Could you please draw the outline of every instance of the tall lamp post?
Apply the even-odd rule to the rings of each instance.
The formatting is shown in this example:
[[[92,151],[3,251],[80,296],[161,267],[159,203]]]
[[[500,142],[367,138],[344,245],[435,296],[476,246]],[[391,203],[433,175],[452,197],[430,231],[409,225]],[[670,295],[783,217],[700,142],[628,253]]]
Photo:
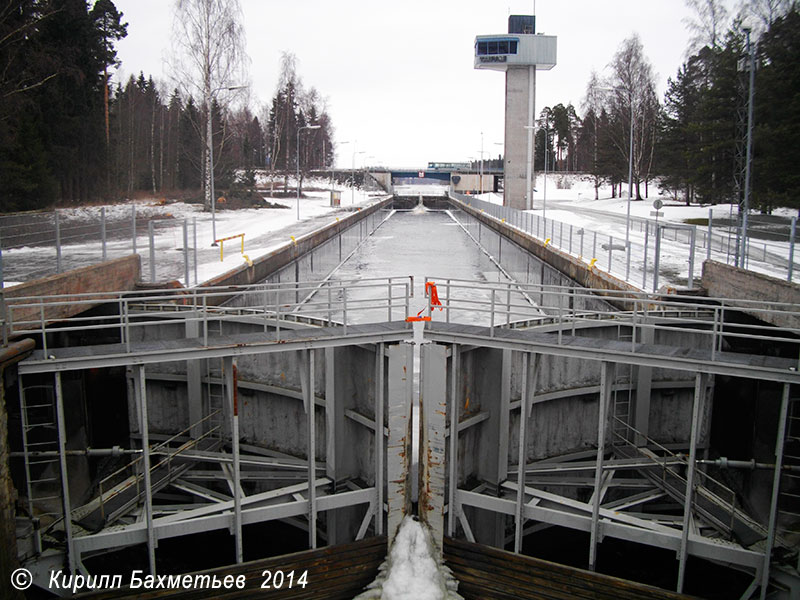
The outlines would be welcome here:
[[[480,194],[483,194],[483,184],[484,162],[484,136],[481,130],[481,141],[480,158],[481,156],[480,163],[480,183],[479,187],[480,191]]]
[[[629,100],[630,102],[630,132],[629,153],[628,194],[626,213],[626,231],[625,246],[627,255],[626,262],[626,282],[630,277],[630,261],[631,257],[630,238],[630,213],[632,194],[633,189],[632,184],[633,153],[634,147],[634,105],[633,92],[631,91]]]
[[[300,155],[299,151],[300,145],[300,132],[305,129],[309,130],[320,129],[321,125],[308,125],[306,126],[302,126],[297,129],[296,158],[296,167],[297,175],[296,190],[297,196],[296,217],[299,222],[300,219]]]
[[[628,185],[628,193],[626,213],[626,230],[625,247],[627,255],[626,262],[626,280],[629,280],[631,255],[630,244],[630,214],[631,200],[633,188],[632,176],[633,162],[634,136],[634,102],[633,91],[629,90],[630,116],[629,162]],[[595,87],[597,91],[612,92],[621,91],[623,88],[613,88]]]
[[[351,176],[351,204],[354,204],[354,199],[355,177],[355,159],[357,154],[365,154],[364,150],[356,152],[356,140],[353,143],[352,165]]]
[[[222,90],[233,91],[241,89],[245,89],[250,86],[244,85],[238,85],[236,86],[222,86],[212,90],[209,88],[206,98],[207,114],[207,130],[206,134],[207,140],[207,184],[206,186],[207,194],[210,193],[210,200],[212,215],[212,247],[217,245],[215,213],[215,206],[216,202],[214,184],[214,162],[213,153],[212,100],[215,94]]]
[[[748,26],[743,29],[746,35],[746,50],[749,60],[749,81],[747,123],[745,180],[744,194],[742,210],[741,233],[740,249],[738,253],[740,257],[739,266],[746,269],[747,239],[748,219],[750,199],[752,152],[753,117],[754,99],[755,53],[750,39],[751,30]]]
[[[534,150],[536,125],[531,124],[522,126],[527,130],[528,136],[527,178],[526,209],[531,210],[533,209],[533,192],[535,188],[535,174],[533,171],[535,157]]]

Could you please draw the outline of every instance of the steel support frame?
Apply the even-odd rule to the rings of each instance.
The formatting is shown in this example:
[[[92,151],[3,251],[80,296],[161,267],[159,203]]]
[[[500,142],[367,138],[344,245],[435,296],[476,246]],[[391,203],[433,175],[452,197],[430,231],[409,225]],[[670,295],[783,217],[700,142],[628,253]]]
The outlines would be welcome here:
[[[358,533],[359,538],[363,537],[372,517],[376,517],[375,531],[379,534],[383,529],[381,513],[385,472],[381,458],[376,458],[376,483],[373,487],[319,496],[317,490],[330,485],[331,479],[317,479],[315,459],[297,467],[307,471],[308,483],[290,486],[297,493],[312,488],[305,497],[291,499],[289,488],[243,497],[240,483],[242,478],[238,426],[239,411],[236,355],[223,356],[223,377],[226,417],[230,427],[232,454],[229,458],[231,491],[231,501],[215,498],[215,502],[156,518],[154,514],[152,484],[150,480],[151,458],[147,406],[147,381],[146,366],[139,364],[131,366],[132,399],[141,437],[144,498],[144,520],[122,528],[72,539],[69,518],[66,522],[70,567],[73,571],[81,565],[82,554],[143,543],[147,543],[150,573],[156,574],[155,552],[159,539],[223,528],[229,529],[235,537],[236,561],[243,562],[242,526],[246,524],[305,515],[309,520],[309,544],[313,549],[317,545],[315,521],[319,512],[366,504],[367,508]],[[400,439],[403,447],[390,458],[389,472],[393,469],[407,479],[410,463],[410,412],[413,381],[413,357],[411,344],[394,344],[387,349],[382,343],[376,343],[376,413],[381,423],[385,397],[381,392],[387,382],[392,407],[396,404],[392,398],[401,399],[402,413],[396,416],[405,421],[391,438]],[[308,456],[314,458],[316,449],[315,420],[313,406],[318,403],[315,397],[315,351],[313,347],[301,351],[302,397],[306,406],[308,432]],[[390,497],[390,506],[405,515],[410,509],[403,485],[402,496]],[[60,383],[61,371],[54,372],[56,404],[63,403]],[[62,450],[66,444],[62,405],[59,426]],[[61,493],[67,505],[64,514],[70,514],[68,488]],[[383,441],[384,427],[375,427],[375,439]],[[64,480],[66,486],[66,452],[62,451]],[[388,375],[383,374],[387,364],[383,356],[388,356]],[[336,346],[325,348],[327,355]]]
[[[232,490],[234,509],[233,532],[235,540],[235,558],[237,564],[241,564],[243,560],[242,517],[242,498],[240,456],[239,423],[239,414],[237,381],[238,377],[236,359],[228,356],[223,362],[224,391],[226,400],[226,411],[230,420],[231,433],[232,463],[233,473]],[[313,461],[309,461],[309,465],[314,465]]]
[[[611,402],[611,391],[613,383],[613,373],[615,364],[607,362],[602,362],[600,368],[600,392],[598,402],[598,425],[597,452],[594,485],[594,491],[592,499],[592,509],[589,551],[589,570],[596,570],[597,546],[602,540],[602,533],[600,529],[600,506],[602,502],[601,479],[603,475],[603,463],[605,451],[607,427],[609,419],[608,415]]]
[[[775,462],[768,528],[768,533],[762,569],[761,582],[760,600],[766,600],[769,581],[769,574],[770,561],[776,534],[778,503],[778,499],[780,488],[781,472],[786,434],[790,391],[790,384],[784,384],[782,394],[775,448]]]
[[[524,534],[524,494],[527,457],[528,430],[527,425],[535,393],[535,386],[539,355],[535,354],[531,357],[530,353],[522,353],[522,360],[521,400],[520,405],[519,428],[517,494],[516,500],[515,521],[514,552],[520,553],[522,549],[522,541]]]
[[[456,527],[456,520],[460,512],[460,508],[456,501],[456,491],[458,484],[458,452],[460,409],[458,400],[460,397],[459,376],[460,347],[454,343],[451,347],[450,368],[450,394],[448,404],[449,430],[448,471],[448,510],[447,533],[448,537],[455,537]]]
[[[449,464],[451,488],[449,496],[451,508],[448,523],[448,535],[454,535],[456,520],[460,523],[467,539],[474,539],[469,521],[462,507],[469,506],[514,517],[518,530],[525,518],[589,532],[591,566],[596,565],[596,545],[606,536],[674,550],[679,561],[681,584],[685,577],[685,565],[689,555],[732,564],[750,570],[763,578],[762,594],[769,577],[769,555],[764,553],[727,545],[721,545],[691,533],[691,497],[684,502],[684,526],[681,530],[660,526],[641,526],[646,520],[635,518],[603,508],[600,495],[606,471],[602,453],[604,449],[598,449],[595,465],[595,500],[587,514],[576,513],[575,507],[555,508],[540,505],[537,496],[529,486],[523,490],[507,481],[504,485],[516,493],[514,501],[488,494],[457,488],[458,464]],[[564,356],[601,361],[600,397],[607,400],[601,403],[598,418],[598,446],[604,446],[612,386],[610,375],[616,363],[622,360],[616,353],[597,349],[593,352],[569,345],[530,343],[522,340],[437,331],[426,331],[426,337],[440,343],[451,343],[453,348],[464,346],[485,346],[523,352],[523,356],[538,356],[538,351]],[[630,353],[633,363],[648,367],[664,366],[664,361],[671,363],[666,367],[695,373],[692,427],[690,446],[690,474],[694,479],[698,440],[703,427],[703,418],[709,378],[715,374],[734,374],[727,365],[714,361],[686,364],[663,357],[660,364],[641,354]],[[783,452],[786,412],[790,385],[797,379],[795,371],[766,373],[759,367],[742,366],[735,375],[739,377],[774,380],[784,383],[784,391],[776,450],[776,465]],[[769,549],[774,544],[777,494],[780,473],[778,468],[775,473],[770,519],[770,535],[767,541]],[[457,433],[460,428],[451,414],[451,448],[457,448]],[[530,377],[528,373],[522,382],[523,396],[531,396]],[[457,407],[457,391],[451,388],[451,402]],[[515,550],[521,547],[519,533],[515,531]],[[691,496],[694,487],[692,481],[687,488],[687,497]],[[527,437],[525,427],[521,425],[520,440]],[[621,520],[614,520],[613,514],[621,515]],[[525,503],[525,498],[532,495],[532,499]],[[521,473],[519,469],[516,474],[519,481]],[[524,499],[520,511],[520,496]]]
[[[184,520],[165,517],[155,519],[151,528],[159,539],[169,538],[221,529],[230,529],[233,525],[234,519],[233,510],[229,509]],[[138,522],[123,528],[109,531],[103,531],[92,535],[76,538],[74,545],[78,554],[122,547],[147,542],[148,528],[146,522]],[[307,515],[308,502],[305,498],[263,506],[256,505],[242,509],[242,521],[243,525]],[[374,499],[374,487],[317,497],[317,510],[322,512],[339,508],[372,503]]]
[[[375,407],[374,446],[375,450],[375,488],[376,492],[374,512],[375,523],[374,528],[376,535],[383,535],[384,529],[384,492],[385,470],[386,442],[384,433],[385,425],[385,408],[384,385],[385,363],[385,348],[383,343],[376,344]]]
[[[137,406],[137,413],[139,417],[140,432],[142,436],[142,460],[143,482],[145,490],[145,517],[146,539],[150,574],[156,575],[155,549],[157,548],[157,538],[153,524],[153,512],[151,478],[151,468],[149,438],[149,425],[148,420],[145,367],[137,364],[134,368],[134,393]]]
[[[697,454],[697,446],[699,434],[702,429],[702,418],[704,414],[705,398],[705,377],[702,373],[698,373],[695,378],[690,439],[689,456],[686,479],[687,483],[684,501],[680,549],[678,553],[679,566],[677,586],[677,592],[682,593],[684,587],[690,528],[692,513]]]
[[[62,498],[62,505],[67,548],[68,567],[71,573],[75,574],[80,561],[75,553],[71,514],[72,510],[70,498],[68,470],[67,466],[66,453],[67,436],[64,413],[64,400],[61,377],[61,373],[55,373],[54,377],[55,393],[56,421],[57,426],[59,461]]]
[[[630,541],[656,547],[678,551],[680,546],[680,531],[669,528],[645,528],[626,522],[614,521],[609,518],[604,523],[603,536]],[[698,557],[737,565],[754,570],[759,569],[763,562],[763,554],[738,547],[717,544],[703,539],[692,537],[688,544],[688,554]],[[592,518],[587,504],[583,515],[557,508],[545,507],[528,502],[524,509],[524,518],[587,532],[591,532]],[[457,503],[507,515],[515,515],[516,501],[463,490],[456,490]]]

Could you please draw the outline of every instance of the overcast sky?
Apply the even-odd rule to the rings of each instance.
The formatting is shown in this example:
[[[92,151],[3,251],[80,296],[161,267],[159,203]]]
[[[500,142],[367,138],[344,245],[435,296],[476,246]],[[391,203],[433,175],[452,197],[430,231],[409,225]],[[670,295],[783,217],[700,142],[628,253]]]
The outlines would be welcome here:
[[[307,87],[314,86],[327,101],[335,129],[339,166],[350,167],[356,140],[357,164],[421,167],[429,161],[463,161],[480,156],[482,131],[486,157],[502,152],[504,113],[504,73],[473,70],[474,36],[507,32],[508,14],[532,14],[534,2],[509,0],[408,0],[390,3],[373,0],[241,0],[250,58],[251,106],[257,113],[275,94],[281,51],[292,51],[298,59],[298,72]],[[682,0],[538,0],[536,4],[537,32],[558,36],[558,65],[552,70],[537,73],[536,114],[545,106],[572,102],[581,116],[586,84],[592,69],[602,74],[622,41],[637,32],[656,73],[659,96],[663,97],[668,77],[673,77],[683,60],[688,34],[682,20],[688,13]],[[172,0],[114,0],[129,25],[127,38],[117,43],[122,77],[141,71],[168,83]]]

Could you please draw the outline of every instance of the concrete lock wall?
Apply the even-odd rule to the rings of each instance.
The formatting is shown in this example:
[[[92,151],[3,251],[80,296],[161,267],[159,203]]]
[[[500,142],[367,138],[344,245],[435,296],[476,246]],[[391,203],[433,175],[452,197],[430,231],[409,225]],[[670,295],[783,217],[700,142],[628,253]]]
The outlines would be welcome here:
[[[387,198],[368,207],[361,209],[329,225],[290,242],[269,254],[255,260],[252,266],[245,264],[209,280],[203,284],[209,286],[244,285],[268,281],[275,281],[276,274],[280,272],[283,281],[292,281],[291,265],[300,258],[310,257],[312,251],[343,234],[343,243],[357,235],[364,236],[369,235],[380,222],[382,213],[391,203],[391,197]],[[361,222],[368,218],[369,225]]]
[[[638,292],[637,288],[599,269],[592,269],[583,261],[542,242],[538,239],[506,223],[495,219],[474,208],[468,204],[468,198],[451,196],[450,200],[459,209],[477,220],[486,227],[479,229],[482,237],[484,231],[488,229],[502,235],[504,249],[506,244],[514,244],[532,258],[539,259],[545,266],[541,281],[547,286],[549,282],[566,281],[563,285],[576,285],[596,291],[597,302],[601,302],[602,290]],[[623,302],[607,297],[605,306],[613,306],[624,310],[630,308]],[[542,306],[552,306],[544,302]]]
[[[301,301],[311,292],[310,285],[322,281],[362,242],[374,232],[389,214],[384,210],[376,210],[365,214],[349,227],[331,237],[321,238],[305,253],[292,253],[284,256],[289,261],[267,275],[257,283],[275,284],[280,283],[302,283],[305,290],[299,291],[287,290],[280,293],[267,290],[262,294],[258,294],[246,296],[240,295],[225,303],[229,306],[263,306],[272,311],[276,304],[289,303],[293,304]]]
[[[104,298],[113,298],[117,292],[135,289],[141,273],[140,255],[133,254],[128,256],[23,283],[0,291],[6,304],[9,321],[16,322],[39,319],[41,314],[38,306],[14,308],[14,300],[20,298],[46,296],[65,296],[63,295],[110,292],[109,296],[97,295],[95,306],[101,304]],[[55,306],[49,305],[49,301],[44,300],[44,317],[50,321],[74,316],[91,308],[89,304],[70,304],[67,297],[54,300],[60,304]],[[23,324],[12,329],[27,329],[27,325]]]
[[[580,287],[576,281],[500,233],[481,219],[463,210],[453,210],[452,214],[478,243],[492,256],[515,281],[521,284],[572,287]],[[579,310],[614,310],[611,305],[599,297],[586,296],[568,301],[561,294],[549,294],[543,291],[530,294],[532,300],[547,314],[557,314],[560,302],[563,309],[572,308]]]
[[[768,309],[775,303],[785,303],[800,307],[800,284],[786,281],[712,260],[707,260],[703,262],[702,286],[710,297],[736,299],[750,301],[748,308],[739,303],[742,311],[779,327],[800,329],[800,318],[791,314],[765,314],[752,309]],[[729,305],[738,306],[734,300]],[[761,303],[755,305],[751,302]]]

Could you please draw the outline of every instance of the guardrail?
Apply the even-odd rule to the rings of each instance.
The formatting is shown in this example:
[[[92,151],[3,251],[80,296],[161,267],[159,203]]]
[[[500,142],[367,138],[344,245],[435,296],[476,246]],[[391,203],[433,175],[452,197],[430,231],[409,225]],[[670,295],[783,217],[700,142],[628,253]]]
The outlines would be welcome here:
[[[597,267],[624,280],[645,290],[658,291],[662,268],[668,257],[674,261],[676,251],[680,266],[680,276],[686,275],[689,290],[694,286],[694,268],[704,259],[712,258],[712,251],[716,253],[715,259],[730,265],[736,262],[735,249],[732,253],[730,236],[714,235],[711,229],[703,230],[693,225],[633,217],[630,221],[632,232],[637,231],[644,234],[644,244],[629,241],[627,247],[624,239],[584,227],[579,227],[532,213],[492,203],[470,196],[450,192],[451,197],[542,240],[564,252],[589,262],[595,258]],[[768,250],[766,243],[759,249],[752,239],[748,239],[747,269],[752,258],[774,265],[786,263],[787,281],[792,281],[794,273],[800,266],[794,264],[795,221],[793,219],[787,256]],[[670,241],[675,242],[670,249],[669,256],[664,251],[663,244]]]
[[[707,298],[681,295],[654,295],[643,292],[637,292],[582,288],[577,286],[555,286],[509,282],[489,282],[450,278],[425,277],[426,286],[430,282],[436,285],[438,305],[428,296],[426,313],[433,321],[481,323],[490,327],[489,336],[493,337],[497,328],[552,325],[558,334],[558,343],[561,344],[564,330],[573,332],[583,324],[594,324],[603,320],[616,320],[630,325],[632,329],[631,343],[635,344],[637,329],[645,327],[652,330],[674,330],[677,325],[683,331],[695,333],[708,340],[706,344],[696,346],[710,349],[712,362],[734,338],[787,344],[796,348],[794,355],[800,359],[800,308],[796,304]],[[797,325],[778,328],[757,321],[732,323],[725,316],[742,310],[765,321],[774,315],[789,319]],[[591,308],[600,305],[599,300],[607,300],[615,305],[608,304],[606,308]]]
[[[245,233],[243,233],[238,234],[221,238],[215,240],[215,245],[219,243],[220,249],[220,262],[223,262],[224,258],[224,242],[232,239],[241,238],[241,254],[245,255],[244,254]]]
[[[413,277],[399,277],[301,283],[268,283],[251,285],[138,292],[103,293],[6,299],[6,318],[3,324],[4,336],[23,335],[39,337],[45,351],[54,344],[47,333],[98,330],[112,331],[129,352],[137,329],[177,321],[197,321],[204,346],[217,333],[211,325],[245,318],[261,324],[279,342],[282,332],[300,322],[310,326],[340,326],[347,332],[348,325],[406,320],[410,315],[414,284]],[[712,361],[736,339],[778,343],[796,347],[800,357],[800,307],[793,304],[666,295],[564,286],[479,281],[454,278],[425,277],[424,289],[435,287],[437,304],[430,293],[423,312],[434,321],[490,326],[489,335],[494,337],[496,328],[549,326],[558,333],[559,345],[564,332],[605,320],[619,321],[632,327],[632,345],[640,328],[674,330],[676,326],[709,340],[696,346],[710,349]],[[101,302],[116,308],[114,315],[95,314],[64,318],[53,316],[60,306],[85,304],[87,309]],[[753,321],[731,322],[729,314],[744,311],[757,318]],[[778,316],[793,324],[779,328],[761,323]]]
[[[121,206],[61,211],[21,213],[0,216],[0,288],[5,280],[23,281],[60,273],[94,262],[100,262],[140,252],[144,262],[143,273],[148,273],[151,283],[156,281],[158,261],[155,250],[156,234],[166,235],[174,240],[173,246],[182,248],[182,256],[174,258],[173,262],[182,262],[183,283],[190,286],[190,269],[194,270],[194,279],[197,284],[197,218],[173,218],[167,206],[150,206],[148,211],[138,210],[134,203],[129,208]]]
[[[136,329],[175,320],[199,322],[203,344],[208,344],[211,323],[240,319],[244,316],[259,320],[266,331],[273,327],[276,340],[280,340],[281,328],[286,329],[286,322],[303,321],[312,324],[344,327],[345,333],[349,324],[403,320],[409,315],[410,299],[413,295],[413,280],[410,276],[353,280],[298,283],[265,283],[252,285],[160,290],[140,292],[94,293],[51,296],[5,298],[4,337],[15,335],[39,336],[45,353],[52,344],[47,333],[97,330],[114,331],[128,351]],[[61,306],[86,305],[86,311],[99,303],[116,306],[115,314],[63,318],[55,316]]]

